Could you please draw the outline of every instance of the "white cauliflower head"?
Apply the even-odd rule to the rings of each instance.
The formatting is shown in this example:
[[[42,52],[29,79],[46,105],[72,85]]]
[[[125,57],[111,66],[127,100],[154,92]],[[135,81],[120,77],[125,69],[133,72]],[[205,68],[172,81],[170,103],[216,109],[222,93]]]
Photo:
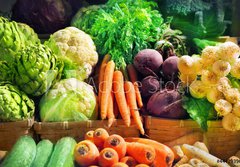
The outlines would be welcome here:
[[[64,72],[65,78],[75,77],[82,80],[86,79],[91,74],[92,70],[93,67],[97,64],[98,60],[98,54],[96,51],[96,47],[93,41],[90,36],[86,33],[74,27],[68,27],[66,28],[58,31],[54,33],[51,37],[49,41],[54,41],[57,46],[59,47],[61,54],[62,55],[66,58],[67,58],[67,63],[65,60],[65,67]]]

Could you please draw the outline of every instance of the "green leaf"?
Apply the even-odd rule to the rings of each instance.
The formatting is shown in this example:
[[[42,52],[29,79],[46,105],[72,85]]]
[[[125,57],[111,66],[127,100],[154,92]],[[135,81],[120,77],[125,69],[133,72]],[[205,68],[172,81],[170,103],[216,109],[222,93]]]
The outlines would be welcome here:
[[[184,109],[186,109],[192,119],[196,121],[204,131],[207,131],[208,127],[207,122],[210,116],[212,117],[212,113],[214,112],[214,107],[212,103],[208,102],[209,101],[205,98],[199,99],[194,98],[190,96],[184,96],[183,101],[183,105]]]

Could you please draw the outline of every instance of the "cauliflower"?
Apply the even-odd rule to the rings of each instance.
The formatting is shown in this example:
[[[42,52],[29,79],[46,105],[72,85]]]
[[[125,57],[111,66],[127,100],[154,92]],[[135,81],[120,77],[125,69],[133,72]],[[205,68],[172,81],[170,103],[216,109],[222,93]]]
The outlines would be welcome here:
[[[98,60],[98,54],[96,51],[96,47],[93,41],[89,35],[82,31],[74,27],[68,27],[66,28],[58,31],[53,34],[50,38],[48,42],[52,47],[55,46],[60,50],[60,53],[63,57],[65,66],[64,69],[64,73],[63,71],[64,78],[69,78],[74,77],[80,79],[78,80],[83,80],[87,78],[91,74],[92,70],[92,69],[96,64]]]

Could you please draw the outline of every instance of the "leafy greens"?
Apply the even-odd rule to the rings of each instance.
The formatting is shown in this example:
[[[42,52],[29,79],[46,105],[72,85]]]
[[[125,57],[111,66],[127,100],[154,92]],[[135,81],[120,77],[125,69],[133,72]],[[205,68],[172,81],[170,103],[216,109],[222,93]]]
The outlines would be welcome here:
[[[149,2],[145,0],[109,0],[105,5],[100,8],[96,6],[89,9],[83,9],[79,11],[82,14],[77,14],[72,23],[73,26],[75,26],[93,36],[93,39],[97,47],[98,52],[102,55],[109,53],[116,64],[117,68],[125,67],[125,63],[132,63],[133,57],[141,50],[150,47],[152,43],[156,42],[161,36],[163,32],[168,26],[163,23],[163,19],[159,11],[153,9],[158,6],[153,2]]]

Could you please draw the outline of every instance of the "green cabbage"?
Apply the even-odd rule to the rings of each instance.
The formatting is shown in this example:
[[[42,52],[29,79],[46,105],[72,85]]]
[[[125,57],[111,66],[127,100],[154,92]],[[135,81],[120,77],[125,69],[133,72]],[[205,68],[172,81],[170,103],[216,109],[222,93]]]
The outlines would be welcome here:
[[[63,63],[59,60],[58,60],[56,55],[46,46],[41,44],[36,44],[34,45],[30,45],[23,49],[19,51],[16,55],[16,60],[14,66],[14,83],[16,83],[20,88],[22,90],[26,93],[33,96],[39,96],[44,94],[51,86],[56,80],[60,79],[60,77],[61,71],[63,67]]]
[[[15,86],[8,82],[0,82],[0,120],[3,121],[14,121],[21,120],[34,117],[33,116],[35,108],[34,103],[30,98],[29,100],[28,96],[25,93],[21,91]]]
[[[95,94],[93,90],[93,87],[84,82],[80,81],[75,78],[68,78],[70,79],[65,79],[58,82],[44,95],[40,101],[40,115],[41,121],[51,122],[64,121],[79,121],[91,119],[97,119],[97,103]]]

